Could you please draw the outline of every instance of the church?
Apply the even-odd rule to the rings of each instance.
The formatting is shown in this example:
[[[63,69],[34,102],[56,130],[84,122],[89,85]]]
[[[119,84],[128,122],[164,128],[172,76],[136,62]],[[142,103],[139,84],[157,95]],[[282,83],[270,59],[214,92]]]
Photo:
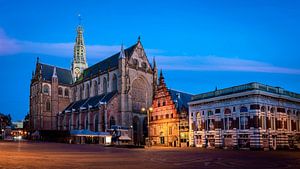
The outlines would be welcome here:
[[[43,63],[37,59],[35,71],[33,72],[30,87],[30,132],[48,130],[46,131],[63,130],[67,131],[76,130],[84,130],[98,132],[106,132],[114,126],[119,126],[128,130],[128,136],[123,138],[132,141],[136,144],[145,144],[145,139],[148,135],[147,128],[147,114],[141,109],[147,109],[152,106],[153,94],[157,85],[157,68],[154,59],[152,66],[148,59],[139,37],[136,43],[125,49],[121,46],[119,52],[91,66],[87,66],[86,51],[83,34],[83,28],[80,24],[77,28],[77,35],[74,47],[74,55],[71,66],[71,70]]]

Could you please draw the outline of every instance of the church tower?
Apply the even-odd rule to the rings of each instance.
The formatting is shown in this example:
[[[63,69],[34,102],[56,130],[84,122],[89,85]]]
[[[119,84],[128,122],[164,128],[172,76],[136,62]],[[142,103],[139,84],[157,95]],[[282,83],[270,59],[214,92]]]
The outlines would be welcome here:
[[[80,77],[83,72],[83,70],[87,68],[88,66],[86,59],[86,50],[84,42],[83,33],[83,28],[80,23],[77,28],[77,34],[76,41],[74,47],[74,54],[72,63],[71,68],[73,79],[74,83]]]

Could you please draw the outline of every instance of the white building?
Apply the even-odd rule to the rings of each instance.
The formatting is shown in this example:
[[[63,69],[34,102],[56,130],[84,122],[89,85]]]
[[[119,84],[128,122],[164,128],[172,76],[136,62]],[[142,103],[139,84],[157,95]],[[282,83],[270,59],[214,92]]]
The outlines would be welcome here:
[[[190,140],[191,144],[197,147],[225,147],[248,148],[269,148],[273,149],[280,148],[292,147],[300,133],[300,126],[299,122],[300,116],[300,94],[290,92],[278,87],[273,87],[257,83],[247,84],[201,94],[194,96],[189,104],[189,118]]]

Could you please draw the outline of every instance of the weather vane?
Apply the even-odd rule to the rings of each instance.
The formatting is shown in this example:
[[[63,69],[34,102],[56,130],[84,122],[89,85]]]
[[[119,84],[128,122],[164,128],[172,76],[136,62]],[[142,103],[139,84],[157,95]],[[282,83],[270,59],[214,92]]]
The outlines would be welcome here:
[[[78,17],[79,25],[81,25],[82,18],[80,13],[79,15],[78,13]]]

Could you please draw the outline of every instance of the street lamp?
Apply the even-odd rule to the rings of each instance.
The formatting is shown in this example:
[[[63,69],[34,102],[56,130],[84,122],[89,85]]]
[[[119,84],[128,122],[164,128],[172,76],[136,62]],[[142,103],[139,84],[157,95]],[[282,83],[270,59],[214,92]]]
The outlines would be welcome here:
[[[153,110],[153,109],[154,108],[150,107],[147,109],[143,107],[141,110],[143,112],[145,112],[146,110],[147,114],[147,122],[148,136],[148,142],[149,144],[148,145],[150,146],[150,129],[149,124],[150,126],[149,122],[150,124],[150,112],[154,111]]]

